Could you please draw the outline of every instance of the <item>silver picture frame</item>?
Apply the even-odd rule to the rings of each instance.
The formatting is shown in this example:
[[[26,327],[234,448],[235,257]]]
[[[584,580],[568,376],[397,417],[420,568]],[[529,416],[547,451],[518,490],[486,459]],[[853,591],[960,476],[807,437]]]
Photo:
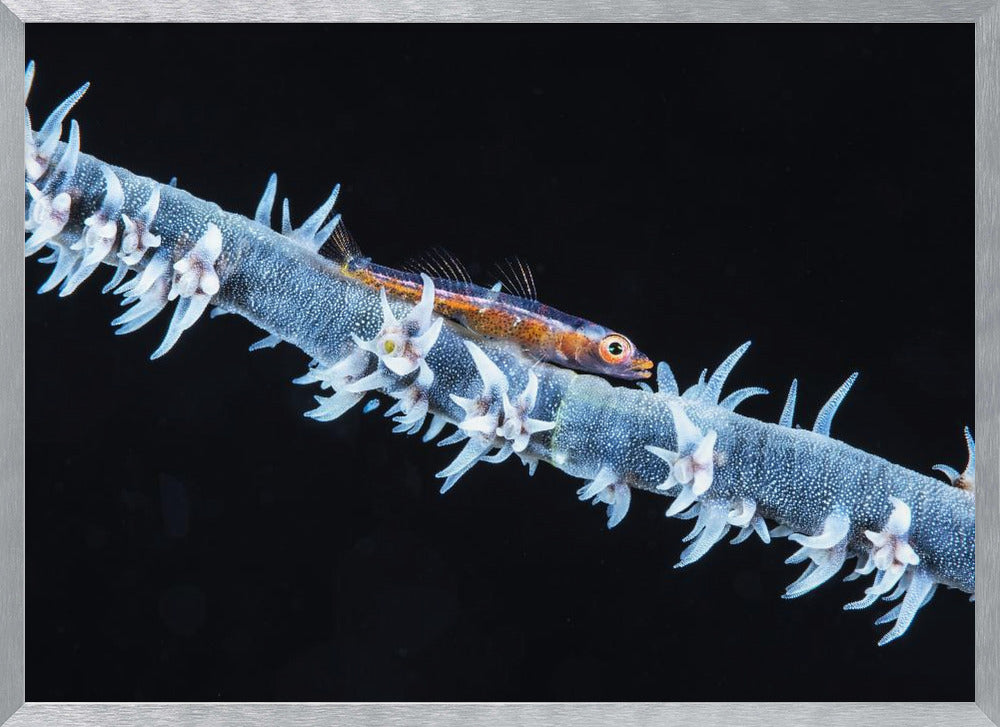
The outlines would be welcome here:
[[[644,0],[586,3],[497,0],[488,4],[461,0],[371,0],[340,4],[306,0],[267,7],[241,0],[211,1],[111,0],[96,5],[76,0],[1,0],[0,15],[0,160],[0,251],[0,353],[4,374],[0,379],[0,723],[17,727],[32,725],[211,725],[456,724],[482,723],[532,725],[644,724],[849,725],[1000,725],[1000,483],[997,476],[1000,429],[1000,59],[1000,4],[997,0],[946,2],[909,0],[888,4],[866,0],[803,3],[696,0],[656,3]],[[250,18],[277,21],[427,21],[892,22],[975,23],[976,163],[976,436],[979,446],[979,485],[977,489],[976,702],[912,703],[560,703],[545,704],[271,703],[25,703],[25,641],[24,280],[20,242],[23,193],[20,180],[25,23],[63,21],[155,22],[161,20],[200,22],[245,21]]]

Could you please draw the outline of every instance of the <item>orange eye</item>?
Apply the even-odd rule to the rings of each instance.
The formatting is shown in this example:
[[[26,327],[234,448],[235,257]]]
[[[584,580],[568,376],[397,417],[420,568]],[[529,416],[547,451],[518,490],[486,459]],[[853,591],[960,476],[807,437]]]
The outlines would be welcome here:
[[[602,359],[609,364],[615,364],[620,363],[626,359],[631,353],[633,347],[630,341],[626,338],[618,334],[611,334],[602,339],[599,346],[599,352]]]

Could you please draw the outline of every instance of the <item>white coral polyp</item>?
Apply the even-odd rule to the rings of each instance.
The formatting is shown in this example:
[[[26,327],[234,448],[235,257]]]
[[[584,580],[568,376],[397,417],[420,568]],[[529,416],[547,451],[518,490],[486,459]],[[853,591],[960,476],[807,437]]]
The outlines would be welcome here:
[[[146,250],[161,246],[161,237],[153,234],[144,226],[123,213],[122,217],[125,230],[118,255],[122,262],[130,266],[138,264],[144,256]]]
[[[354,348],[347,356],[327,367],[317,367],[301,378],[298,382],[305,383],[316,381],[320,382],[322,388],[330,388],[337,392],[343,389],[353,389],[364,377],[370,363],[370,353]],[[362,392],[370,390],[363,385],[358,391]]]
[[[33,254],[43,247],[45,243],[62,231],[68,221],[72,202],[70,195],[65,192],[58,193],[53,197],[46,194],[37,189],[34,184],[28,183],[26,187],[32,199],[25,223],[25,231],[34,233],[26,243],[25,256]]]
[[[713,429],[703,433],[695,426],[681,406],[676,402],[670,401],[668,405],[674,420],[679,450],[673,454],[670,473],[665,481],[656,489],[667,490],[677,485],[690,485],[693,496],[700,496],[708,490],[712,482],[714,471],[714,450],[717,439],[717,432]]]
[[[650,445],[645,449],[670,464],[670,471],[664,482],[657,486],[657,490],[669,490],[679,485],[683,488],[665,514],[669,516],[677,515],[699,499],[710,488],[714,475],[714,460],[717,435],[716,430],[709,430],[703,434],[693,423],[680,404],[675,401],[669,401],[667,405],[671,412],[674,421],[678,451],[673,451]]]
[[[787,564],[799,563],[808,559],[810,563],[805,572],[794,582],[787,587],[783,598],[796,598],[812,590],[834,576],[842,566],[847,557],[847,546],[850,530],[850,522],[849,517],[839,512],[833,511],[825,518],[819,533],[812,535],[792,533],[788,536],[791,541],[797,543],[802,547],[786,560]]]
[[[532,434],[554,428],[555,424],[527,417],[536,404],[538,380],[530,371],[524,391],[513,400],[508,396],[509,384],[507,377],[480,347],[466,340],[465,345],[473,360],[484,386],[478,396],[471,398],[450,394],[450,398],[464,413],[456,433],[440,443],[460,441],[465,438],[470,439],[454,461],[436,476],[447,478],[440,491],[445,492],[478,461],[501,462],[515,452],[532,470],[538,460],[524,454]],[[492,449],[499,449],[495,454],[488,454]]]
[[[106,187],[105,193],[100,206],[95,212],[84,220],[84,233],[69,249],[76,251],[85,251],[82,263],[83,267],[96,266],[106,258],[114,246],[118,233],[117,221],[124,203],[124,194],[122,186],[115,173],[105,165],[102,169]]]
[[[106,220],[97,214],[85,219],[84,224],[87,228],[80,240],[72,244],[70,249],[77,251],[87,250],[82,264],[86,266],[101,262],[111,251],[114,245],[117,234],[117,223],[111,220]]]
[[[474,400],[452,395],[452,399],[465,411],[466,416],[458,426],[464,431],[481,435],[491,440],[495,437],[504,441],[510,452],[521,453],[526,449],[532,434],[553,429],[556,423],[528,417],[536,405],[538,386],[537,376],[529,370],[527,382],[523,391],[512,400],[508,394],[509,383],[506,377],[481,349],[473,343],[465,342],[475,362],[484,386],[482,394]]]
[[[627,514],[630,505],[631,495],[631,489],[612,469],[605,467],[600,470],[593,480],[586,485],[577,490],[577,494],[580,500],[592,499],[592,504],[606,504],[608,520],[607,527],[611,529],[621,522]]]
[[[435,290],[432,278],[422,273],[423,287],[420,301],[400,320],[392,313],[384,288],[380,288],[380,301],[383,317],[382,328],[373,339],[366,341],[355,335],[351,335],[358,346],[376,355],[385,368],[398,376],[405,376],[419,369],[428,386],[433,379],[433,373],[424,359],[436,342],[443,325],[443,318],[433,316],[433,305]]]
[[[855,571],[859,576],[877,568],[874,584],[866,589],[864,598],[846,605],[849,610],[864,608],[874,603],[877,598],[889,592],[899,583],[910,566],[917,566],[920,562],[920,557],[908,542],[908,537],[912,516],[910,506],[897,498],[890,496],[889,501],[893,505],[893,509],[883,529],[878,532],[866,530],[864,535],[872,544],[868,560]]]
[[[906,566],[919,564],[920,559],[908,542],[908,537],[912,516],[910,507],[897,498],[890,496],[889,499],[894,507],[883,530],[879,532],[865,530],[865,535],[873,544],[871,556],[875,567],[883,571],[894,571],[894,582],[898,580]]]
[[[358,403],[369,389],[357,386],[366,378],[364,375],[370,365],[370,354],[360,349],[356,349],[339,361],[327,367],[316,367],[295,382],[304,383],[320,382],[322,388],[332,388],[335,393],[329,397],[315,396],[319,407],[306,413],[308,417],[321,421],[330,421],[337,418]]]
[[[496,435],[510,441],[513,453],[523,452],[526,448],[532,435],[539,432],[551,430],[555,427],[555,423],[531,418],[527,415],[534,409],[536,403],[538,387],[538,378],[533,372],[528,371],[528,381],[523,392],[511,401],[505,391],[502,395],[503,407],[503,420],[496,429]]]
[[[219,278],[214,266],[221,254],[222,248],[222,239],[221,232],[215,224],[209,223],[206,231],[188,253],[174,263],[173,268],[174,272],[172,286],[168,296],[169,301],[178,298],[190,298],[196,295],[212,296],[219,292],[220,286]]]
[[[130,218],[127,214],[122,214],[124,229],[118,256],[124,264],[130,266],[138,264],[142,259],[148,249],[160,247],[161,243],[161,237],[152,233],[150,228],[158,210],[160,199],[159,189],[154,187],[149,198],[140,210],[135,219]]]

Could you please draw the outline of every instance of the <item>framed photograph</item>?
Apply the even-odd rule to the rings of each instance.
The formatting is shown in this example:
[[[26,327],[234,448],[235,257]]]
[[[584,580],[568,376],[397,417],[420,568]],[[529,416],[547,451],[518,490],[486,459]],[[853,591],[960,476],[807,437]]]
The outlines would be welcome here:
[[[381,25],[27,24],[5,20],[5,75],[26,70],[25,157],[25,235],[24,300],[4,292],[5,322],[24,326],[23,373],[16,334],[5,352],[25,387],[6,420],[12,509],[3,531],[13,581],[23,577],[23,599],[9,608],[12,724],[175,721],[318,724],[394,715],[413,721],[725,720],[725,704],[770,722],[855,721],[876,706],[886,723],[988,724],[998,716],[985,657],[984,614],[995,614],[996,542],[983,544],[983,518],[998,516],[994,435],[982,386],[995,362],[988,199],[996,122],[982,104],[996,86],[995,6],[979,23],[784,25]]]

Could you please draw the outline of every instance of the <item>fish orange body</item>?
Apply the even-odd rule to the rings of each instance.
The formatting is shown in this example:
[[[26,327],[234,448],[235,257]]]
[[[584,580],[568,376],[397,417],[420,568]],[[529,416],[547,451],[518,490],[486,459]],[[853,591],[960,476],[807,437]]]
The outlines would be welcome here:
[[[485,337],[515,342],[529,355],[570,368],[625,379],[645,379],[651,375],[652,361],[635,347],[628,338],[595,323],[570,315],[534,300],[482,287],[471,283],[432,277],[435,287],[434,310],[441,316],[459,323]],[[347,256],[340,267],[344,275],[374,289],[384,288],[387,295],[414,303],[418,302],[424,286],[420,275],[374,264],[367,257]]]

